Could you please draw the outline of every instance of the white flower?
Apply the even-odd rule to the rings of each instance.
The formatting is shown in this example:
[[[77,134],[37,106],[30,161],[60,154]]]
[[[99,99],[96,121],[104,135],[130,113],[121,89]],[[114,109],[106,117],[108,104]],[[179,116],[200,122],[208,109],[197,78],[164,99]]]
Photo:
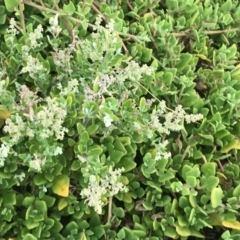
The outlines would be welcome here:
[[[55,156],[63,153],[62,150],[63,149],[57,146],[54,151],[54,154]]]
[[[29,35],[30,43],[32,49],[33,49],[40,46],[42,44],[37,42],[37,40],[41,39],[42,37],[43,39],[43,33],[42,35],[43,30],[42,25],[39,24],[37,28],[33,31],[35,32],[31,32]]]
[[[110,127],[112,123],[113,120],[110,115],[107,114],[105,115],[103,121],[104,119],[104,123],[106,127]]]
[[[201,114],[189,114],[191,115],[187,115],[186,114],[185,119],[187,123],[196,122],[203,119],[203,115]]]
[[[62,87],[61,83],[58,83],[57,87],[61,90],[60,95],[63,96],[67,96],[70,92],[75,93],[79,92],[78,91],[78,87],[79,83],[77,80],[78,79],[72,79],[68,82],[68,86],[64,88]]]
[[[29,163],[29,167],[39,172],[41,171],[41,167],[46,163],[46,158],[42,158],[41,155],[42,154],[35,153],[34,156],[35,157],[34,160],[30,160]]]
[[[11,18],[10,20],[10,24],[8,30],[7,28],[7,33],[12,34],[10,35],[14,36],[18,34],[18,30],[15,28],[16,23],[14,18]]]
[[[4,143],[0,146],[0,166],[3,166],[4,164],[5,159],[8,157],[10,151],[10,147],[12,146],[8,145],[10,144]]]
[[[27,63],[25,67],[23,67],[20,73],[24,73],[28,72],[31,77],[32,77],[37,73],[42,70],[44,70],[44,66],[39,62],[38,58],[33,58],[32,56],[28,56],[27,59]]]
[[[113,196],[119,192],[121,191],[126,192],[127,188],[120,182],[119,181],[121,174],[124,170],[124,168],[114,170],[113,172],[112,167],[110,167],[108,172],[105,177],[101,178],[97,177],[98,176],[91,175],[89,179],[89,184],[88,188],[83,189],[81,193],[82,197],[86,197],[86,202],[87,202],[89,206],[93,207],[95,211],[99,214],[103,213],[102,212],[102,208],[104,204],[101,199],[103,195]]]
[[[49,20],[49,24],[52,26],[49,27],[49,31],[55,36],[58,36],[62,29],[61,28],[58,24],[58,14],[56,14],[55,17],[51,17]]]
[[[20,183],[21,182],[23,181],[25,177],[25,173],[23,171],[22,173],[18,175],[19,174],[15,174],[14,177],[14,179],[19,179]]]

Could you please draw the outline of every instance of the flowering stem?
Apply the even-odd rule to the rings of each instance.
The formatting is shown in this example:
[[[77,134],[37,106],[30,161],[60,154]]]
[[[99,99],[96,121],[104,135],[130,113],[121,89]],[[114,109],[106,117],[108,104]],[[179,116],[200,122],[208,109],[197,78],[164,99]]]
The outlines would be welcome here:
[[[112,214],[112,196],[109,197],[108,212],[107,223],[110,223],[111,222]]]

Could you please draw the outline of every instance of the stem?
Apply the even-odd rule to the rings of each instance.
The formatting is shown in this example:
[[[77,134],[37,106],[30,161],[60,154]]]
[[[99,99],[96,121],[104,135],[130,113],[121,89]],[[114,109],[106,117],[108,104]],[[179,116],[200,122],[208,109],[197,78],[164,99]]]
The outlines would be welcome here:
[[[110,223],[111,222],[112,214],[112,196],[110,196],[109,199],[108,209],[108,213],[107,222]]]
[[[59,18],[61,19],[69,34],[72,39],[74,38],[73,34],[67,22],[65,17],[63,16]],[[60,9],[57,3],[55,2],[53,2],[54,5],[57,10],[60,11]]]
[[[129,1],[128,0],[127,4],[131,11],[135,10],[134,9]]]
[[[63,16],[67,16],[69,19],[78,23],[81,23],[81,20],[78,19],[67,15],[59,11],[54,10],[43,6],[41,6],[27,0],[22,0],[22,3],[24,3],[27,5],[34,7],[39,10],[49,12]],[[235,28],[222,30],[208,30],[204,32],[207,35],[221,34],[226,33],[240,31],[240,26],[239,28]],[[130,34],[116,31],[119,35],[131,38],[132,39],[139,42],[140,40],[144,40],[146,38],[139,36]],[[175,33],[171,33],[176,37],[182,37],[191,34],[191,29],[190,29],[183,32]],[[88,22],[88,26],[93,28],[96,25],[89,23]]]
[[[104,21],[108,23],[108,20],[106,18],[98,9],[94,4],[94,2],[91,6],[92,9],[99,15],[104,19]]]
[[[23,8],[21,0],[18,0],[18,3],[20,15],[21,26],[23,31],[25,32],[26,31],[24,17]]]
[[[23,4],[24,2],[25,4],[36,8],[37,9],[41,10],[42,11],[51,12],[49,13],[59,14],[61,16],[67,16],[69,19],[78,23],[81,23],[82,21],[76,18],[69,16],[64,13],[60,11],[58,11],[42,6],[36,4],[32,2],[26,1],[28,0],[23,0]],[[94,27],[94,25],[89,23],[88,24],[89,27]]]
[[[183,154],[183,160],[185,158],[188,152],[191,147],[191,145],[188,145],[185,150]]]

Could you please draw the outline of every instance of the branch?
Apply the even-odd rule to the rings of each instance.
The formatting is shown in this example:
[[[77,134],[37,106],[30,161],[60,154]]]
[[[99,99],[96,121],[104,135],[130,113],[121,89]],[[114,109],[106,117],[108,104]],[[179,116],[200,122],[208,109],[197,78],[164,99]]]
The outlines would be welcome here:
[[[23,31],[25,32],[26,31],[24,17],[23,8],[21,0],[18,0],[18,3],[20,15],[21,26]]]

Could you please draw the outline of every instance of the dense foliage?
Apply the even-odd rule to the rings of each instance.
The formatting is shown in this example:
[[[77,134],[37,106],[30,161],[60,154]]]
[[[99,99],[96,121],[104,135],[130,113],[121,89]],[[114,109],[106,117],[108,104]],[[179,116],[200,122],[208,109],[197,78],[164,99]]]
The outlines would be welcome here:
[[[139,0],[135,1],[117,0],[110,1],[70,0],[0,0],[0,239],[36,240],[41,239],[119,240],[214,239],[235,240],[240,239],[240,175],[239,171],[240,127],[239,119],[240,89],[239,39],[240,7],[239,1],[229,0],[207,1],[189,0]]]

